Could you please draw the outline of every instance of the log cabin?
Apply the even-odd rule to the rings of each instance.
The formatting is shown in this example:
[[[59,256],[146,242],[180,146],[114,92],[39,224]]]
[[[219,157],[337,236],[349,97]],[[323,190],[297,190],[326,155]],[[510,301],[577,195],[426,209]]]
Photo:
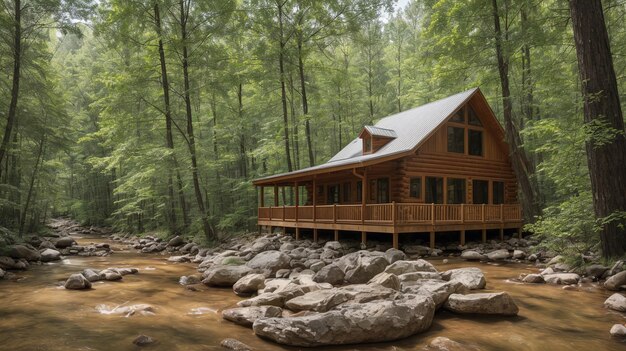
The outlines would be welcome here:
[[[481,232],[481,239],[486,242],[487,230],[498,230],[502,240],[505,230],[517,231],[521,236],[522,215],[517,196],[517,181],[511,165],[508,146],[504,139],[504,131],[479,88],[475,88],[425,105],[383,118],[373,126],[364,126],[360,134],[327,162],[316,166],[257,179],[252,182],[260,191],[258,213],[258,229],[281,227],[294,232],[298,240],[303,230],[312,231],[317,242],[319,230],[332,231],[336,241],[342,231],[360,232],[362,244],[366,242],[368,233],[389,233],[394,248],[398,248],[400,236],[406,233],[428,233],[430,246],[434,248],[437,232],[458,233],[461,245],[465,244],[466,231]],[[278,192],[291,187],[291,203],[282,203]],[[267,194],[268,187],[274,189]]]

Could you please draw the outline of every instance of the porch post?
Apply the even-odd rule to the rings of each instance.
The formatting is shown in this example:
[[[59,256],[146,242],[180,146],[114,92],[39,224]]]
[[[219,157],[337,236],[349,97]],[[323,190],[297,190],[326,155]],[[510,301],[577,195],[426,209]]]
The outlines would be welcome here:
[[[482,243],[486,243],[487,239],[485,238],[487,238],[486,234],[486,230],[483,226],[481,238]]]
[[[312,191],[313,211],[313,216],[312,214],[314,225],[316,221],[316,209],[317,201],[316,196],[317,192],[316,179],[314,175],[312,186],[313,187]]]
[[[316,228],[314,229],[313,230],[313,238],[314,242],[318,242],[318,229]]]
[[[500,237],[500,241],[504,241],[504,230],[502,226],[501,226],[499,230]]]
[[[435,248],[435,231],[433,230],[429,233],[430,235],[430,248],[433,249]]]
[[[364,170],[364,172],[362,180],[362,192],[361,211],[362,225],[364,226],[365,222],[366,208],[367,188],[368,187],[367,180],[367,170]]]
[[[462,229],[460,232],[460,245],[463,246],[465,245],[465,229]]]
[[[398,232],[394,230],[393,235],[393,247],[394,249],[398,249],[399,247],[399,241]]]
[[[338,230],[334,230],[334,241],[339,241],[339,232]]]
[[[264,186],[260,186],[260,199],[259,204],[260,202],[260,207],[264,207]]]
[[[274,185],[274,206],[277,207],[278,207],[278,189],[277,185]]]
[[[298,220],[298,216],[299,200],[299,186],[297,180],[295,183],[295,221],[297,225]]]

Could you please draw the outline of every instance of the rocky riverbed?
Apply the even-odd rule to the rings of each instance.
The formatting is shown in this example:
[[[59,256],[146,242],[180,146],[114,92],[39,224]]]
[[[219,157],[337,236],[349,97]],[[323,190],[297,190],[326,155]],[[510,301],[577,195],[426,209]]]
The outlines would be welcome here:
[[[624,346],[619,335],[624,327],[623,292],[609,292],[601,286],[608,277],[609,287],[621,288],[619,275],[605,273],[622,267],[598,267],[589,272],[572,272],[557,258],[547,253],[531,257],[532,241],[510,240],[504,243],[471,244],[460,250],[432,250],[415,244],[403,251],[390,249],[383,243],[371,242],[363,249],[358,242],[326,242],[296,241],[287,236],[278,235],[237,238],[214,249],[205,249],[179,238],[169,240],[113,235],[109,240],[107,231],[77,227],[68,231],[66,224],[56,229],[78,242],[62,253],[59,261],[31,261],[29,271],[10,269],[12,278],[0,284],[1,314],[7,317],[0,321],[0,341],[7,341],[11,349],[31,350],[57,339],[49,349],[67,350],[81,348],[101,349],[103,339],[117,349],[131,349],[140,345],[166,350],[246,349],[267,350],[290,349],[279,345],[318,346],[335,350],[494,350],[498,349],[529,350],[584,348],[618,350]],[[92,287],[79,292],[65,289],[69,276],[81,275]],[[457,256],[464,250],[477,252],[468,262]],[[523,261],[516,249],[535,261]],[[522,282],[532,275],[539,284]],[[36,338],[19,338],[30,330]],[[359,346],[331,346],[355,343]],[[554,278],[554,274],[571,275]]]

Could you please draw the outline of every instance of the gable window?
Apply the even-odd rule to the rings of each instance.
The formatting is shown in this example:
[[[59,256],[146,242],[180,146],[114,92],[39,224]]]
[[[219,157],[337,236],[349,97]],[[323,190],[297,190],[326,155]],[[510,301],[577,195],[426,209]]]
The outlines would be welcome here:
[[[478,126],[482,126],[482,124],[476,113],[473,108],[472,109],[470,105],[468,108],[468,113],[469,119],[468,123],[471,125]]]
[[[351,183],[349,182],[345,182],[347,183],[344,183],[342,188],[343,194],[343,201],[344,203],[348,203],[351,202]]]
[[[364,149],[363,151],[364,153],[368,153],[372,151],[372,145],[371,138],[369,137],[365,137],[363,140],[364,145]]]
[[[465,197],[466,193],[465,188],[465,179],[455,178],[447,178],[447,204],[458,204],[465,203]]]
[[[489,202],[488,198],[488,194],[489,182],[486,180],[472,180],[472,200],[473,204],[486,204]]]
[[[420,177],[413,177],[411,178],[410,179],[410,184],[409,195],[410,197],[419,199],[421,198],[422,178]]]
[[[432,203],[439,204],[443,203],[443,178],[439,177],[426,177],[425,182],[425,203]]]
[[[465,123],[464,110],[464,108],[461,108],[451,117],[449,121],[451,122],[460,123]]]
[[[468,129],[468,154],[475,156],[483,156],[483,132],[479,130]]]
[[[496,181],[492,182],[492,198],[493,196],[492,203],[495,204],[503,204],[504,202],[504,182],[499,181]]]
[[[464,143],[465,145],[464,139],[465,129],[456,127],[448,127],[447,133],[448,137],[447,148],[449,152],[464,153]]]

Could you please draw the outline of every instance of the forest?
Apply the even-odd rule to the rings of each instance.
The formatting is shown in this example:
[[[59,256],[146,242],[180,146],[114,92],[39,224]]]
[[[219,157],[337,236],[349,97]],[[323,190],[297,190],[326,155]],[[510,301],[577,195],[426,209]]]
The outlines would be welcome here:
[[[505,129],[521,191],[527,227],[545,246],[571,257],[602,251],[605,257],[618,257],[626,253],[626,147],[622,109],[626,100],[626,2],[619,0],[594,1],[594,16],[586,16],[584,1],[545,0],[403,0],[232,0],[209,1],[181,0],[66,0],[3,0],[0,12],[0,129],[3,136],[0,148],[0,224],[4,235],[18,237],[41,231],[49,218],[68,215],[86,225],[105,225],[129,233],[160,232],[186,235],[210,242],[223,234],[256,230],[257,192],[250,181],[261,176],[296,170],[323,163],[353,139],[362,128],[386,116],[479,86]],[[604,50],[590,59],[577,51],[589,43]]]

